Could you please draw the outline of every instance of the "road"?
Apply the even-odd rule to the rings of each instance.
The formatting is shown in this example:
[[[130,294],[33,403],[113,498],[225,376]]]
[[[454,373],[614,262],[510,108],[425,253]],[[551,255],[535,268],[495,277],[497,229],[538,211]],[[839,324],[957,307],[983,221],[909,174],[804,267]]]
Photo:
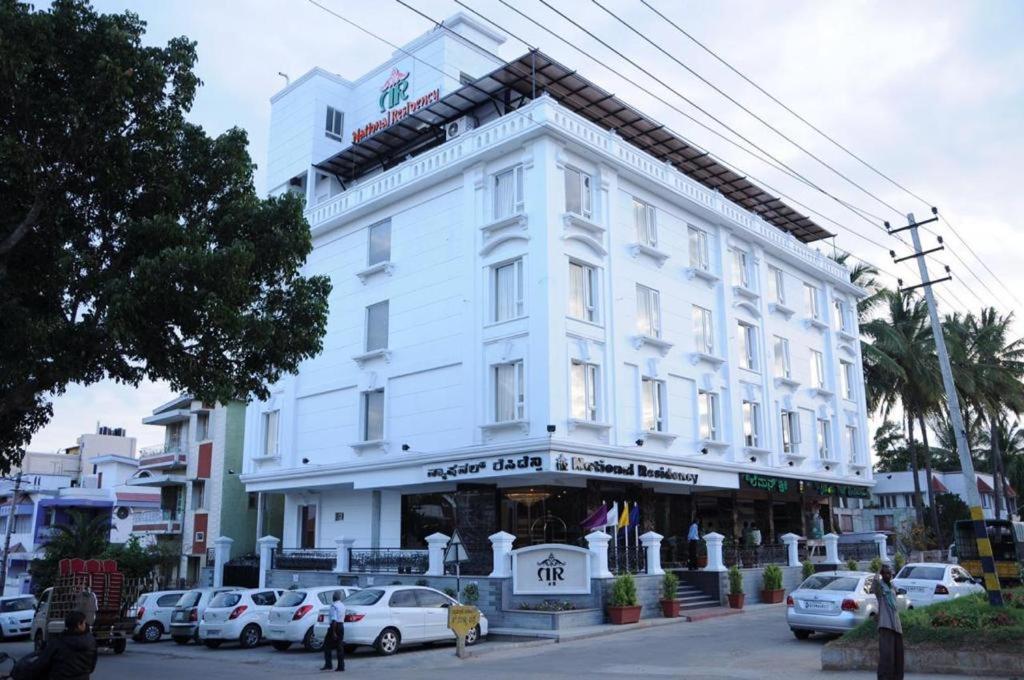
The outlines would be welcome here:
[[[526,646],[509,642],[489,641],[476,646],[474,658],[457,660],[452,644],[423,649],[411,648],[386,659],[366,649],[348,657],[346,677],[398,680],[432,677],[443,673],[446,679],[515,679],[530,678],[592,680],[596,678],[706,678],[799,680],[828,677],[844,680],[865,680],[876,676],[872,673],[826,673],[820,670],[820,650],[827,639],[817,636],[808,641],[797,641],[785,626],[781,606],[752,608],[739,615],[691,623],[681,623],[574,641]],[[118,657],[102,651],[93,680],[178,680],[203,677],[292,678],[326,677],[319,669],[323,657],[299,651],[278,652],[269,647],[243,651],[235,646],[212,650],[192,645],[182,647],[168,641],[147,645],[131,643],[126,653]],[[28,642],[0,642],[0,649],[17,657],[31,650]],[[967,677],[908,675],[908,678],[945,677]]]

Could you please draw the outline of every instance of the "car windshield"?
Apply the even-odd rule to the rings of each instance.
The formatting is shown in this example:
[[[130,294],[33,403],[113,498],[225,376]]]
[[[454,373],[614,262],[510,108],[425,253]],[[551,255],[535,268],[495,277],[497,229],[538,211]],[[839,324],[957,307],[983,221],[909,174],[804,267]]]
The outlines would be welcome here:
[[[0,612],[13,612],[33,609],[35,605],[35,598],[30,596],[24,597],[7,600],[0,602]]]
[[[200,591],[190,591],[181,596],[176,606],[179,607],[188,608],[195,607],[200,601],[202,594]]]
[[[231,607],[235,605],[240,601],[241,597],[240,593],[223,593],[214,597],[209,606],[212,608],[220,608]]]
[[[809,578],[801,584],[800,589],[838,591],[851,592],[855,591],[860,580],[860,577],[848,576],[826,575],[816,575]]]
[[[912,579],[931,580],[938,581],[944,579],[945,569],[946,568],[942,567],[915,565],[907,565],[899,573],[897,578],[904,579]]]
[[[305,599],[307,595],[305,591],[288,591],[279,599],[276,606],[281,607],[294,607],[300,605]]]
[[[368,589],[358,591],[343,600],[346,605],[372,605],[378,603],[384,594],[384,591],[377,589]]]

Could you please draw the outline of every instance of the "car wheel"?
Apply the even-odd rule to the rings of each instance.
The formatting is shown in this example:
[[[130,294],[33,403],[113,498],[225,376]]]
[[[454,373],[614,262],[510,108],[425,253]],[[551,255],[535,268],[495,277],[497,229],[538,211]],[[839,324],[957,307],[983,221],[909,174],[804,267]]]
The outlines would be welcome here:
[[[465,646],[472,646],[479,642],[481,632],[479,626],[473,626],[475,627],[466,633],[465,640]]]
[[[394,654],[398,649],[400,645],[400,634],[397,629],[389,627],[384,629],[378,636],[374,643],[374,647],[378,654],[385,656]]]
[[[189,643],[192,638],[185,636],[173,636],[172,638],[174,642],[180,645],[185,645]]]
[[[126,649],[127,644],[127,640],[123,638],[118,638],[113,641],[111,646],[114,654],[118,655],[124,653]]]
[[[804,640],[808,639],[811,635],[813,631],[805,630],[792,630],[794,636],[799,640]]]
[[[148,622],[142,629],[139,635],[139,639],[141,642],[150,643],[158,642],[161,638],[163,633],[161,625],[157,622]]]
[[[240,635],[239,640],[241,647],[245,649],[255,648],[259,644],[261,637],[261,630],[257,624],[249,624],[244,627]]]
[[[211,649],[216,649],[220,647],[223,641],[221,640],[204,640],[205,646]]]
[[[34,650],[36,653],[40,653],[45,645],[42,631],[37,631],[34,636],[33,641]]]
[[[288,641],[273,641],[272,646],[275,650],[280,651],[285,651],[290,648],[292,643]]]
[[[311,652],[315,652],[322,651],[325,642],[323,638],[320,638],[315,635],[313,627],[310,627],[304,636],[302,643],[305,650]]]

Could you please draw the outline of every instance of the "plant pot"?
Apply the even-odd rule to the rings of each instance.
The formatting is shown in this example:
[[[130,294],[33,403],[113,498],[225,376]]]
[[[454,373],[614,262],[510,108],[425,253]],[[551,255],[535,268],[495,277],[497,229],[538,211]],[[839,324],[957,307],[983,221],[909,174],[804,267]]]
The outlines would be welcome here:
[[[680,614],[681,608],[681,604],[678,600],[672,599],[659,600],[662,608],[663,616],[667,618],[677,618]]]
[[[761,590],[761,602],[765,604],[777,604],[782,602],[784,597],[785,591],[784,589],[780,589],[776,590]]]
[[[729,607],[733,609],[742,609],[744,605],[745,594],[741,593],[739,594],[728,594],[727,598],[728,598]]]
[[[615,625],[637,623],[639,620],[642,607],[639,605],[635,606],[621,606],[623,607],[609,606],[607,609],[611,623]]]

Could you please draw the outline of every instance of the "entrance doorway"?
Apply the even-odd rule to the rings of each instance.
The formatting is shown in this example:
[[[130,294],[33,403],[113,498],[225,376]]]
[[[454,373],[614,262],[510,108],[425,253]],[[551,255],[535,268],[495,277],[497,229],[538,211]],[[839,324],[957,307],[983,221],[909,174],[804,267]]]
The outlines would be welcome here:
[[[314,504],[300,506],[299,519],[300,519],[299,536],[299,547],[305,549],[312,549],[316,548],[317,536],[317,506]]]

